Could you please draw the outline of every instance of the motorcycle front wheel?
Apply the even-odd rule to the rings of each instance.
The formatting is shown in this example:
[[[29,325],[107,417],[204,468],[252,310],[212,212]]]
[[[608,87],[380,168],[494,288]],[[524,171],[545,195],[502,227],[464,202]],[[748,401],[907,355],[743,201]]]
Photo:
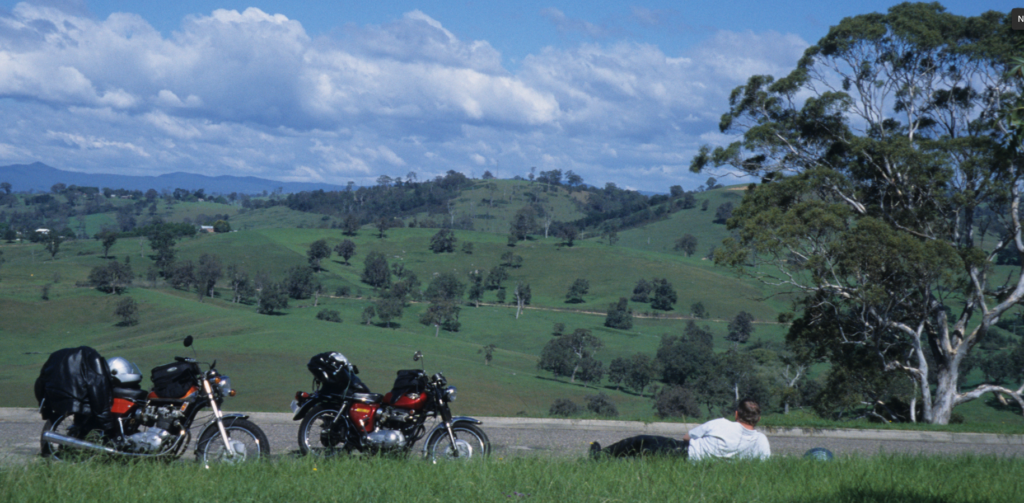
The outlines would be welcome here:
[[[313,409],[303,419],[298,430],[298,445],[302,454],[326,457],[344,453],[346,444],[347,424],[343,421],[338,424],[334,424],[339,414],[339,410],[328,408]]]
[[[264,433],[258,426],[247,420],[239,418],[226,418],[223,423],[231,445],[230,451],[225,445],[219,429],[215,427],[207,429],[197,442],[196,458],[207,466],[214,463],[238,464],[268,458],[270,454],[269,442]]]
[[[426,448],[426,459],[433,463],[460,460],[477,460],[489,456],[491,449],[489,438],[480,428],[475,425],[467,423],[459,423],[451,427],[455,438],[455,443],[453,444],[447,430],[443,428],[437,430],[427,439]]]

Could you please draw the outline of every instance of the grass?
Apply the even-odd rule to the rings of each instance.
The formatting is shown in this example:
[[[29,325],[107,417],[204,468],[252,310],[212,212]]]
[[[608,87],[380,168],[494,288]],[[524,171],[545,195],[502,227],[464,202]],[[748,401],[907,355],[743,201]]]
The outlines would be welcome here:
[[[670,459],[613,460],[596,462],[584,459],[492,458],[479,463],[431,465],[421,461],[382,458],[318,461],[309,459],[283,460],[237,467],[215,466],[205,471],[193,463],[89,463],[74,465],[40,462],[0,469],[0,500],[10,502],[63,501],[134,501],[139,499],[177,501],[404,501],[470,501],[477,502],[542,501],[576,502],[643,501],[880,502],[1018,502],[1024,464],[1018,459],[984,457],[879,456],[869,457],[846,457],[827,462],[781,456],[765,462],[753,461],[692,463]]]

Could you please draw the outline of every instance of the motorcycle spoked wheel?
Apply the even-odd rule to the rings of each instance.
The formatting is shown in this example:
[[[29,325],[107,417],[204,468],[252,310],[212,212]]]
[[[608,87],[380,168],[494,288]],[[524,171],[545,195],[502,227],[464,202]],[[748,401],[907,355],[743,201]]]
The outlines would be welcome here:
[[[215,426],[207,430],[197,441],[196,458],[207,466],[214,463],[237,464],[269,458],[270,453],[269,442],[262,430],[253,423],[245,419],[237,418],[226,418],[223,423],[231,445],[230,452],[225,446],[219,429]]]
[[[491,449],[491,445],[488,437],[480,428],[475,425],[467,423],[460,423],[452,426],[452,431],[455,438],[454,446],[445,428],[437,429],[427,440],[426,447],[426,459],[435,464],[440,462],[478,460],[489,456]]]
[[[42,434],[49,431],[62,435],[76,438],[79,436],[74,434],[74,416],[69,414],[59,416],[56,420],[47,420],[40,434],[40,444],[42,456],[55,461],[68,462],[81,462],[96,458],[103,454],[89,449],[80,449],[49,442],[42,439]],[[85,440],[96,443],[103,443],[102,434],[98,431],[91,431],[86,436]]]
[[[346,442],[347,433],[347,424],[343,421],[338,424],[334,424],[340,410],[328,408],[319,408],[311,411],[303,418],[298,431],[298,443],[301,454],[322,457],[329,457],[350,452]]]

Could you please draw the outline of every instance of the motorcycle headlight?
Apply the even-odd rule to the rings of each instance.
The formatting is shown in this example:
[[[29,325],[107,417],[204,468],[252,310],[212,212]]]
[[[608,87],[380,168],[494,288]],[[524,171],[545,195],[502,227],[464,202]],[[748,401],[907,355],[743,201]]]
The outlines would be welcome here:
[[[218,385],[220,389],[223,396],[233,396],[230,378],[222,375],[218,380]]]
[[[450,386],[445,389],[444,395],[446,402],[452,402],[456,400],[457,394],[457,390],[455,386]]]

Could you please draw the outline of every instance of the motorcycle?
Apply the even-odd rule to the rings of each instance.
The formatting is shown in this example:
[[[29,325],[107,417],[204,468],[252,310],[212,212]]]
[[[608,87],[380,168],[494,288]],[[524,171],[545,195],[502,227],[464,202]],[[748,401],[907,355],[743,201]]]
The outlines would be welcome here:
[[[212,417],[203,425],[196,444],[195,457],[207,465],[215,462],[236,463],[269,457],[270,449],[266,434],[245,415],[223,413],[220,407],[225,397],[236,396],[229,377],[217,372],[215,359],[204,372],[195,359],[175,356],[174,363],[152,369],[153,390],[140,389],[141,376],[137,366],[121,357],[107,360],[113,384],[113,404],[106,416],[109,422],[106,428],[99,428],[87,418],[51,412],[41,433],[41,451],[44,456],[57,460],[74,460],[96,453],[129,458],[177,459],[187,450],[198,414],[205,407],[212,409]],[[193,337],[188,335],[184,341],[184,347],[192,347]],[[40,406],[41,411],[47,406],[44,399]]]
[[[456,388],[449,385],[440,371],[429,378],[424,370],[400,370],[391,391],[386,394],[372,393],[357,376],[359,369],[339,353],[321,353],[313,357],[307,366],[314,377],[313,393],[298,391],[291,405],[296,421],[301,420],[298,432],[298,443],[302,455],[329,456],[351,452],[405,454],[411,452],[416,442],[424,438],[423,456],[431,462],[487,457],[492,447],[487,436],[479,426],[483,422],[470,417],[453,417],[450,408],[457,395]],[[439,418],[438,422],[428,433],[425,422],[430,417]],[[423,360],[422,352],[416,351],[413,361]]]

